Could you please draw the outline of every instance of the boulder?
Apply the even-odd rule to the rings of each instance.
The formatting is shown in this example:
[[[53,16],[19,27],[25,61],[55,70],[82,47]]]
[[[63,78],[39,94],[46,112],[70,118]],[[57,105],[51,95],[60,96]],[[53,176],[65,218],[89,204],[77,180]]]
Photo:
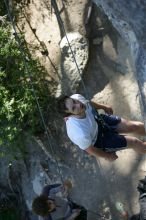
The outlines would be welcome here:
[[[72,32],[74,33],[68,33],[67,36],[63,37],[63,38],[60,43],[61,54],[60,65],[60,69],[59,74],[60,72],[60,81],[57,92],[56,96],[58,96],[62,93],[65,94],[72,93],[76,92],[76,90],[81,80],[83,72],[88,60],[88,44],[87,39],[77,32]]]

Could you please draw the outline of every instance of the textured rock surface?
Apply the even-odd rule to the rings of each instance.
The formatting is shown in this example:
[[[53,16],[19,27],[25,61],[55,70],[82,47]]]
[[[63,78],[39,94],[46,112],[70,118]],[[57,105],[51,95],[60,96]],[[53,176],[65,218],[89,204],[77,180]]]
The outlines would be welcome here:
[[[141,95],[141,99],[142,103],[141,107],[142,109],[142,113],[144,117],[144,121],[146,122],[146,113],[145,115],[146,109],[146,38],[145,40],[146,32],[146,17],[145,13],[146,9],[146,2],[137,0],[132,1],[124,0],[116,0],[112,2],[108,0],[94,0],[95,3],[102,8],[104,12],[112,23],[115,28],[116,28],[123,38],[127,41],[130,46],[132,54],[134,58],[135,64],[135,71]]]
[[[81,80],[82,74],[83,76],[83,71],[87,63],[88,59],[88,44],[87,39],[80,34],[79,33],[75,33],[71,32],[73,33],[68,33],[67,36],[63,37],[63,38],[60,43],[61,52],[60,69],[60,83],[58,87],[57,96],[61,93],[67,94],[70,93],[74,93],[77,89]]]

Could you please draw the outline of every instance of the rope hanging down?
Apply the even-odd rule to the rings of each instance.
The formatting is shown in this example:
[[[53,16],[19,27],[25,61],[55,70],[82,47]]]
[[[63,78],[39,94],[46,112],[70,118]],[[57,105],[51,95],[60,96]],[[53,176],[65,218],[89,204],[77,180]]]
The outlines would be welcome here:
[[[29,75],[31,88],[35,99],[40,116],[46,133],[47,138],[50,148],[55,160],[58,172],[59,173],[62,184],[63,184],[63,178],[61,172],[53,147],[50,142],[50,137],[52,138],[51,132],[49,128],[47,130],[47,127],[44,118],[39,102],[33,85],[32,78],[31,74],[28,69],[28,65],[27,64],[28,60],[22,47],[21,41],[16,30],[16,27],[11,14],[10,11],[8,4],[6,0],[4,0],[4,1],[8,14],[10,20],[15,34],[15,38],[18,43],[20,51],[21,52],[24,65],[25,70],[28,74]],[[42,150],[44,151],[47,156],[49,156],[49,154],[47,150],[44,146],[41,145]]]
[[[56,1],[57,0],[51,0],[51,2],[53,6],[56,13],[57,18],[59,19],[59,23],[61,26],[66,38],[70,49],[75,63],[78,71],[79,75],[80,76],[84,91],[87,98],[89,99],[89,95],[88,93],[83,79],[79,68],[77,63],[76,58],[73,52],[71,45],[67,36],[67,34],[62,20],[60,16],[60,15]],[[100,174],[105,181],[107,182],[106,176],[105,174],[102,166],[99,159],[96,160],[99,167]],[[110,190],[108,186],[108,184],[106,184],[106,190],[110,196]],[[110,203],[111,200],[114,204],[114,199],[110,198],[109,205]],[[97,116],[100,118],[100,115]]]
[[[56,15],[59,20],[58,19],[59,24],[60,24],[65,36],[71,52],[73,58],[78,71],[79,75],[81,79],[82,84],[84,91],[86,97],[89,98],[85,84],[82,78],[81,72],[79,68],[78,64],[76,60],[76,58],[74,54],[70,43],[68,38],[67,33],[64,26],[63,22],[60,16],[60,15],[56,1],[57,0],[51,0],[51,4],[53,5]]]

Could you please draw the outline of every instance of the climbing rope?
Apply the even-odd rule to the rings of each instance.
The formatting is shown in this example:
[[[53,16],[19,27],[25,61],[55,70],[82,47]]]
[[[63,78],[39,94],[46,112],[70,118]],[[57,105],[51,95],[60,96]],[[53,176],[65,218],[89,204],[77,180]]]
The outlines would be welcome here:
[[[76,58],[72,49],[72,47],[68,38],[67,33],[64,26],[63,22],[60,16],[60,15],[56,1],[57,0],[51,0],[52,5],[54,8],[56,15],[59,20],[59,22],[66,38],[68,44],[72,55],[74,61],[78,72],[81,80],[85,95],[85,96],[89,98],[86,88],[84,81],[83,81],[80,69],[76,60]]]
[[[53,156],[54,156],[57,168],[62,184],[63,184],[63,177],[61,173],[61,172],[56,156],[52,145],[50,141],[50,136],[52,139],[52,135],[51,132],[49,128],[47,128],[44,118],[39,102],[33,85],[31,73],[29,71],[27,63],[29,61],[25,54],[25,53],[22,47],[21,41],[16,30],[15,24],[13,20],[13,18],[10,11],[8,4],[6,0],[3,0],[5,4],[8,14],[10,20],[15,34],[15,38],[19,46],[20,52],[21,52],[24,65],[25,70],[28,74],[29,75],[31,88],[35,99],[40,116],[45,130],[48,142]],[[49,156],[49,154],[47,150],[44,146],[41,145],[42,150],[44,151],[47,156]]]
[[[76,65],[76,67],[78,71],[79,77],[80,75],[81,80],[85,95],[87,98],[88,100],[89,98],[89,96],[83,79],[77,62],[76,59],[76,58],[72,49],[72,47],[69,41],[64,25],[60,16],[60,15],[56,1],[57,0],[51,0],[52,4],[53,7],[54,5],[54,9],[56,13],[56,15],[59,20],[59,24],[60,24],[65,36],[67,41],[73,58]],[[97,163],[99,168],[101,177],[107,182],[106,176],[104,172],[104,170],[101,164],[99,159],[97,159]],[[103,127],[104,127],[105,124],[101,116],[97,113],[96,109],[93,108],[94,113],[96,110],[96,114],[99,120]],[[104,184],[106,185],[106,190],[110,196],[110,191],[111,193],[109,186],[108,188],[108,184]],[[110,198],[109,204],[111,202],[113,202],[115,206],[115,202],[114,199]]]

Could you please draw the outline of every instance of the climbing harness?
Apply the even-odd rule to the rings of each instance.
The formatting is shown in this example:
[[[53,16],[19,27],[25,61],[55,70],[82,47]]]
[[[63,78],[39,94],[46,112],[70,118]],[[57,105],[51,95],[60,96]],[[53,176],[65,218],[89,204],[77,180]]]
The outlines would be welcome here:
[[[94,116],[94,117],[102,131],[104,133],[107,131],[111,131],[112,130],[108,124],[106,123],[105,122],[102,116],[102,115],[99,114],[97,110],[93,107],[92,108],[92,113]]]

